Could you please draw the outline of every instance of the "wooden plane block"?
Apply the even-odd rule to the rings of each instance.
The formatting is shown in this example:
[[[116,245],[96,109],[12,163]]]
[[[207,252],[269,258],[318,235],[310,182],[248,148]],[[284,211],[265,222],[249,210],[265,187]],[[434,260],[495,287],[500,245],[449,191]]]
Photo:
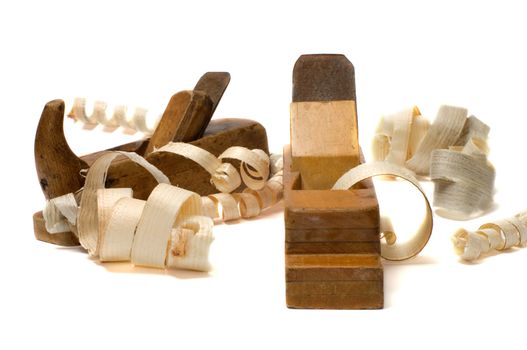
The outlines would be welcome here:
[[[380,240],[375,241],[363,242],[333,242],[329,241],[323,242],[285,242],[285,250],[286,254],[380,254]]]
[[[286,261],[286,302],[288,307],[296,308],[351,309],[370,309],[383,307],[383,270],[380,258],[380,221],[379,208],[372,180],[364,181],[347,190],[331,190],[334,183],[347,171],[364,161],[358,143],[354,66],[342,55],[307,55],[299,57],[293,72],[293,102],[291,106],[291,146],[284,147],[284,213],[286,233],[285,251]]]
[[[383,272],[381,262],[378,254],[365,255],[361,254],[313,254],[311,255],[286,255],[286,302],[288,307],[293,308],[351,309],[373,309],[382,308],[384,303],[383,284]]]
[[[359,151],[358,140],[354,67],[344,55],[302,55],[297,61],[293,70],[293,101],[291,105],[291,141],[293,170],[301,173],[302,189],[330,189],[337,179],[346,171],[359,164]]]
[[[383,273],[381,261],[379,254],[324,254],[294,255],[292,254],[285,257],[286,275],[286,282],[301,281],[349,281],[353,280],[374,281],[383,281]]]

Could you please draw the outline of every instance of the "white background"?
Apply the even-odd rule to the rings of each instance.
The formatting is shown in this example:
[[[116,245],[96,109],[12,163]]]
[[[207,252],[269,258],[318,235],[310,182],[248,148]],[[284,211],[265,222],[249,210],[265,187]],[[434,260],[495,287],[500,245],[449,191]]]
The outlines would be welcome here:
[[[75,349],[122,348],[302,348],[438,348],[482,345],[519,348],[524,341],[527,251],[514,250],[471,265],[459,263],[448,239],[457,227],[474,228],[490,219],[506,216],[527,208],[523,154],[527,122],[525,105],[527,12],[518,1],[361,2],[320,1],[243,3],[198,1],[156,3],[93,1],[2,2],[0,6],[0,100],[2,115],[2,204],[0,244],[0,349],[34,348]],[[174,92],[192,88],[200,75],[207,71],[222,70],[231,72],[232,81],[214,116],[219,117],[250,117],[266,126],[271,149],[278,152],[289,139],[288,109],[291,96],[291,74],[294,62],[302,53],[344,53],[355,65],[361,143],[367,150],[379,116],[415,104],[432,120],[440,104],[463,105],[491,126],[491,158],[497,169],[497,209],[485,217],[462,223],[437,218],[432,239],[418,258],[401,264],[385,264],[385,309],[377,311],[330,311],[288,310],[285,305],[283,250],[284,232],[281,208],[275,209],[260,219],[217,226],[210,256],[215,268],[210,274],[133,269],[125,264],[97,264],[80,249],[64,249],[34,240],[31,215],[45,205],[34,168],[33,147],[35,129],[45,102],[60,97],[70,104],[74,96],[142,106],[161,112]],[[124,135],[85,131],[68,119],[65,123],[72,147],[80,153],[121,143]]]

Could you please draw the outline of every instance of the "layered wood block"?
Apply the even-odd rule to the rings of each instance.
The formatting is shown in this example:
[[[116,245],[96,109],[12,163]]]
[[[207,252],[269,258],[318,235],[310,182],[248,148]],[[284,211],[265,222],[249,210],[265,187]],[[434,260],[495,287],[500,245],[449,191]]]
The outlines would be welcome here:
[[[284,171],[286,302],[290,308],[358,309],[383,308],[383,272],[380,258],[379,209],[372,181],[364,181],[349,190],[330,190],[336,180],[348,170],[363,162],[358,143],[354,74],[353,66],[344,55],[306,55],[300,57],[295,66],[293,74],[293,102],[291,106],[291,145],[284,148]]]

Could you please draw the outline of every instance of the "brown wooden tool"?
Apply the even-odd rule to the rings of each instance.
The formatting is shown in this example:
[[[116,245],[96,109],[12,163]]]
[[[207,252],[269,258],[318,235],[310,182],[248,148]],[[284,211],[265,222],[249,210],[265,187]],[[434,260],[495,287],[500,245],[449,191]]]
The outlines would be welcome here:
[[[293,102],[291,108],[291,145],[284,148],[285,251],[286,257],[286,304],[292,308],[321,308],[346,309],[383,308],[383,272],[380,257],[379,216],[378,204],[372,182],[366,180],[348,191],[331,190],[332,185],[346,171],[363,161],[358,144],[356,114],[354,68],[344,55],[303,55],[298,60],[293,71]]]
[[[207,150],[217,156],[230,146],[243,146],[251,149],[258,148],[268,152],[267,137],[264,127],[254,121],[241,119],[222,119],[209,121],[229,81],[229,73],[208,73],[196,84],[197,91],[184,91],[173,96],[161,120],[167,120],[173,117],[180,122],[164,124],[172,130],[154,135],[157,141],[164,140],[187,141],[191,138],[201,136],[190,143]],[[91,165],[104,151],[94,153],[81,157],[74,154],[68,145],[63,131],[64,109],[64,101],[56,100],[46,104],[39,123],[35,144],[35,156],[37,172],[42,189],[47,199],[75,192],[83,186],[84,179],[81,175],[81,169],[88,169]],[[144,153],[153,139],[146,139],[116,147],[111,150],[133,151],[146,156],[146,160],[156,166],[168,176],[172,184],[185,188],[203,195],[211,194],[217,191],[210,182],[210,174],[195,163],[185,158],[169,153]],[[156,183],[145,170],[126,158],[117,158],[110,168],[107,176],[106,187],[131,187],[136,198],[146,199]],[[50,234],[45,230],[42,213],[38,212],[34,216],[35,236],[40,240],[61,245],[77,245],[78,241],[72,233]]]
[[[149,154],[155,149],[163,146],[171,141],[189,142],[200,138],[203,134],[225,90],[229,83],[230,79],[229,73],[221,72],[209,72],[202,76],[196,85],[193,91],[183,91],[176,94],[172,97],[154,133],[148,142],[146,147],[145,154]]]

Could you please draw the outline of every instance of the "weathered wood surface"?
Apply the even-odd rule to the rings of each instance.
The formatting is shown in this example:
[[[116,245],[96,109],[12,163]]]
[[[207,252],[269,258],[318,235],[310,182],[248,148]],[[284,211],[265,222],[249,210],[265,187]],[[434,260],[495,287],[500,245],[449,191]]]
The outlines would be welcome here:
[[[64,112],[65,106],[63,100],[53,100],[46,104],[42,113],[37,129],[34,148],[36,169],[39,182],[46,199],[57,197],[69,193],[74,192],[82,187],[84,183],[84,179],[81,175],[81,170],[88,168],[87,164],[73,153],[66,140],[63,129]]]
[[[314,101],[326,101],[349,100],[356,101],[355,78],[355,73],[354,68],[350,61],[343,55],[327,54],[317,54],[315,55],[302,55],[296,62],[293,71],[293,85],[292,98],[293,102]]]
[[[144,154],[149,154],[155,149],[163,146],[171,141],[178,142],[190,142],[198,139],[202,137],[209,123],[220,100],[230,81],[230,74],[226,72],[208,72],[202,76],[196,85],[193,91],[182,91],[172,96],[166,108],[156,129],[148,142]]]
[[[383,307],[383,271],[380,259],[379,210],[374,188],[370,179],[346,191],[334,191],[330,188],[344,172],[362,162],[358,143],[355,96],[354,68],[344,55],[305,55],[298,59],[293,72],[293,103],[291,109],[291,145],[284,148],[284,203],[286,270],[286,304],[292,308],[366,309]]]
[[[172,96],[154,132],[150,138],[144,154],[146,155],[172,141],[179,141],[188,142],[197,139],[202,132],[203,126],[206,126],[210,120],[212,108],[212,102],[208,96],[203,92],[187,91],[182,91]]]

